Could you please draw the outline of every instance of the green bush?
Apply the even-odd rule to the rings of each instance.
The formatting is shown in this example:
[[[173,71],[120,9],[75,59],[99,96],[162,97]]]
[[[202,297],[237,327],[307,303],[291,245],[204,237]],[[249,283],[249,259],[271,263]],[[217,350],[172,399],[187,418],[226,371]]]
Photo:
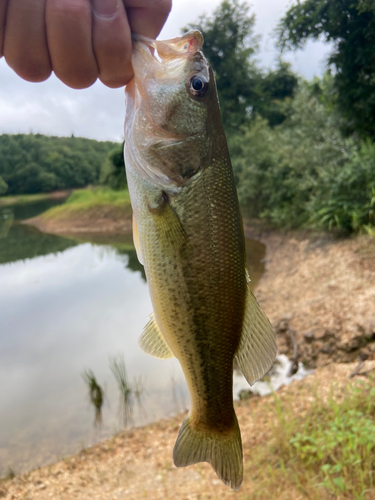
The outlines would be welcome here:
[[[8,189],[8,185],[0,175],[0,196],[4,195],[7,191]]]
[[[276,415],[272,448],[272,453],[281,459],[283,472],[304,491],[313,490],[318,487],[323,490],[315,497],[324,496],[325,491],[334,498],[366,499],[367,492],[374,488],[375,456],[375,388],[372,380],[347,386],[342,396],[333,385],[328,399],[319,396],[318,387],[311,398],[312,402],[310,408],[301,415],[288,413],[288,405],[293,402],[283,400],[275,395],[275,405]]]
[[[122,146],[117,147],[111,151],[108,155],[101,168],[100,179],[100,183],[107,185],[114,190],[122,190],[127,188],[127,183],[124,159],[123,151],[124,147],[124,143]]]
[[[307,84],[303,84],[295,97],[286,104],[287,119],[280,125],[271,129],[266,121],[258,117],[253,124],[243,130],[241,135],[231,138],[229,142],[240,201],[250,215],[264,218],[279,227],[322,227],[326,229],[337,228],[351,232],[370,231],[375,225],[374,215],[375,165],[375,146],[371,143],[357,143],[352,140],[345,139],[341,133],[336,117]]]

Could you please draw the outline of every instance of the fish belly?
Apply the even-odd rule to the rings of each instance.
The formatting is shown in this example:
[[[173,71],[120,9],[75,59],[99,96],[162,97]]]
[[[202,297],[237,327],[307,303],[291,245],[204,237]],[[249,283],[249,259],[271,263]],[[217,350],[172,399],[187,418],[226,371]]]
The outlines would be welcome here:
[[[225,430],[233,425],[234,417],[232,387],[233,359],[241,337],[247,283],[244,260],[244,244],[239,209],[231,172],[226,179],[219,176],[214,164],[178,194],[171,196],[152,185],[134,178],[130,182],[133,208],[135,212],[146,273],[156,321],[169,347],[182,366],[188,385],[191,397],[191,418],[201,426]],[[168,203],[171,209],[172,218],[161,208],[158,213],[158,205]],[[174,223],[180,224],[181,231],[170,230]]]

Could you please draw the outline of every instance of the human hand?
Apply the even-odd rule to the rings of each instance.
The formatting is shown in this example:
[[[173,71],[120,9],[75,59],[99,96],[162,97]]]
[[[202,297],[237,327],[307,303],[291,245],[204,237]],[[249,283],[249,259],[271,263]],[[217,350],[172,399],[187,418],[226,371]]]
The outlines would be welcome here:
[[[115,88],[123,86],[133,78],[131,62],[131,31],[154,39],[158,36],[169,14],[172,0],[0,0],[0,59],[3,55],[7,63],[20,77],[31,82],[40,82],[46,80],[53,71],[60,80],[70,87],[80,89],[89,87],[99,78],[107,87]]]

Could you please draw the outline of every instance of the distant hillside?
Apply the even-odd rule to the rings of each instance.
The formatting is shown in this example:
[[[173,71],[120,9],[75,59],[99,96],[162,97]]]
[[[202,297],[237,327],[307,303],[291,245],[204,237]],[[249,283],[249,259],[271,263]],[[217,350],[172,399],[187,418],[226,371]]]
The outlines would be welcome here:
[[[101,142],[84,138],[70,137],[61,137],[46,136],[39,134],[25,134],[9,135],[0,135],[0,194],[15,194],[45,192],[60,189],[81,187],[98,182],[101,166],[110,151],[119,146],[117,142]]]

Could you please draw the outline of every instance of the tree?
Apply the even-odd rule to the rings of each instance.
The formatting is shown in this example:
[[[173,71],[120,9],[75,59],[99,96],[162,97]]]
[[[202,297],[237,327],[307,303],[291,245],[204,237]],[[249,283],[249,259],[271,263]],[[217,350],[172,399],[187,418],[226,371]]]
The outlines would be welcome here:
[[[257,97],[254,101],[252,107],[252,116],[259,115],[266,119],[271,127],[281,124],[286,118],[286,113],[285,100],[294,96],[298,86],[298,77],[292,72],[290,64],[280,60],[276,69],[265,74],[259,75],[257,81]]]
[[[124,158],[123,153],[124,145],[123,145],[112,150],[108,155],[101,168],[100,183],[109,185],[113,190],[121,190],[127,188],[127,182],[125,168]]]
[[[238,129],[248,118],[256,92],[256,81],[257,69],[252,58],[258,46],[258,38],[254,34],[255,15],[249,15],[249,6],[245,3],[240,3],[236,0],[224,0],[214,12],[212,16],[201,16],[196,23],[190,24],[183,30],[192,29],[197,29],[202,32],[204,39],[204,53],[214,70],[224,127],[228,131]]]
[[[4,195],[8,189],[8,185],[0,175],[0,196]]]
[[[70,137],[66,138],[44,136],[40,134],[24,134],[10,135],[2,134],[0,138],[0,175],[8,186],[7,194],[46,192],[55,189],[60,189],[85,186],[99,181],[100,168],[109,151],[113,149],[116,143],[108,142],[100,142],[83,138]]]
[[[249,12],[249,5],[245,3],[240,3],[236,0],[224,0],[214,12],[212,16],[201,16],[196,23],[191,24],[185,29],[197,29],[202,32],[204,39],[204,53],[214,70],[224,127],[228,134],[237,133],[240,128],[259,114],[268,120],[271,126],[279,124],[284,120],[286,116],[283,110],[283,102],[285,98],[293,96],[298,84],[297,76],[291,71],[289,64],[280,60],[277,68],[273,71],[263,71],[257,65],[254,55],[258,48],[258,41],[259,37],[254,34],[255,16]]]
[[[371,0],[306,0],[290,7],[278,26],[279,43],[282,48],[301,48],[308,39],[317,39],[323,36],[327,42],[334,42],[334,48],[329,58],[329,64],[335,68],[334,82],[337,93],[337,104],[345,120],[346,133],[356,132],[363,137],[368,136],[375,140],[375,57],[374,53],[375,41],[375,3]]]

